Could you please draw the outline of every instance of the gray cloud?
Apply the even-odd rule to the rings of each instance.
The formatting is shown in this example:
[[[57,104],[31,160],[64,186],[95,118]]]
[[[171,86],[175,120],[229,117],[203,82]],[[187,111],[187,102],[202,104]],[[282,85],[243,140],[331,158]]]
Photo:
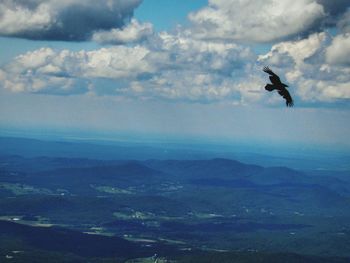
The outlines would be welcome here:
[[[113,28],[121,28],[132,17],[134,9],[140,4],[142,0],[103,0],[99,1],[91,0],[62,0],[58,1],[54,0],[3,0],[0,4],[0,35],[42,40],[52,40],[81,41],[90,39],[94,31],[101,30],[109,30]]]
[[[324,6],[325,11],[331,16],[337,16],[344,13],[349,6],[350,8],[350,4],[348,0],[331,0],[333,1],[325,0],[317,0],[318,3]]]
[[[348,10],[339,20],[337,24],[337,27],[344,33],[350,33],[350,10]]]
[[[269,0],[265,1],[243,0],[209,0],[209,5],[197,12],[191,13],[189,17],[193,24],[193,32],[197,37],[207,39],[213,39],[232,40],[254,42],[271,42],[285,40],[297,36],[306,36],[311,32],[319,31],[326,26],[334,26],[339,16],[345,12],[350,5],[350,1],[346,0],[337,0],[333,1],[323,0],[300,0],[296,1],[292,0]]]

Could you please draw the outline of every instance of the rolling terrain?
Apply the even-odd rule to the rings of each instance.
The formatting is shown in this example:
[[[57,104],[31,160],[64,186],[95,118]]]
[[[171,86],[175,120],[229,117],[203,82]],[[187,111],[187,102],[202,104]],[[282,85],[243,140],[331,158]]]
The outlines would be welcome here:
[[[0,158],[0,258],[12,257],[23,263],[29,257],[37,257],[37,262],[45,262],[45,258],[61,258],[56,262],[84,262],[88,259],[92,262],[124,262],[136,258],[142,258],[147,262],[156,254],[159,260],[171,260],[175,262],[250,262],[285,262],[286,257],[291,262],[346,262],[350,257],[350,182],[346,172],[326,172],[294,170],[286,167],[265,167],[222,158],[199,160],[115,160],[51,157],[25,157],[2,154]],[[25,251],[16,254],[11,251]]]

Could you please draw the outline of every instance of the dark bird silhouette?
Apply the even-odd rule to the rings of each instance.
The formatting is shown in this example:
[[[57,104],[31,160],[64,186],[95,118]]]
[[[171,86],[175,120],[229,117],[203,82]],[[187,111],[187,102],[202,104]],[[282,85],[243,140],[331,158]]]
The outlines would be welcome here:
[[[283,83],[282,83],[278,75],[277,75],[268,67],[264,67],[263,71],[269,74],[270,75],[269,78],[272,84],[267,84],[265,87],[266,90],[269,91],[277,90],[280,96],[281,95],[286,101],[286,106],[288,107],[292,107],[294,104],[294,102],[290,94],[286,88],[289,86]]]

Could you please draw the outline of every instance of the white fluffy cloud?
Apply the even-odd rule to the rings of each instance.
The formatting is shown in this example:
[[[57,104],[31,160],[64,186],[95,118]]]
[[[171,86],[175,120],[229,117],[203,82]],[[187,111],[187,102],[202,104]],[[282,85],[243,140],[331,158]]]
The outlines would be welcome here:
[[[191,13],[189,17],[194,26],[193,32],[197,37],[207,39],[214,39],[233,40],[253,42],[269,42],[307,34],[311,31],[318,31],[321,27],[333,25],[335,18],[346,11],[346,8],[350,6],[350,2],[346,0],[329,1],[325,0],[268,0],[264,1],[248,0],[209,0],[209,5],[197,12]]]
[[[346,65],[346,64],[350,66],[350,33],[346,33],[337,36],[334,38],[331,44],[326,50],[326,61],[331,64],[336,65],[341,64]]]
[[[283,42],[273,46],[270,52],[259,57],[259,61],[265,64],[269,64],[283,70],[288,81],[302,100],[307,101],[321,101],[328,102],[341,99],[350,99],[350,67],[345,65],[334,65],[339,63],[341,58],[346,58],[349,51],[345,48],[341,49],[336,49],[345,43],[337,43],[344,40],[342,36],[337,36],[332,40],[330,36],[325,33],[314,33],[304,40]],[[285,61],[290,61],[287,63],[282,63]],[[335,54],[332,53],[334,50]]]
[[[150,23],[146,23],[140,24],[136,19],[132,19],[130,23],[125,27],[120,29],[116,28],[106,31],[98,31],[93,34],[92,40],[102,44],[122,44],[140,42],[138,41],[145,40],[153,34],[153,25]]]
[[[124,24],[141,0],[108,0],[97,3],[91,0],[63,0],[59,2],[51,0],[4,0],[0,5],[0,33],[32,38],[82,40],[91,39],[103,44],[117,44],[112,46],[89,51],[56,50],[49,48],[42,48],[18,56],[0,69],[0,85],[10,91],[67,95],[81,94],[113,95],[151,99],[156,98],[197,102],[229,101],[235,104],[262,103],[280,103],[281,99],[278,95],[265,92],[263,88],[268,78],[261,70],[263,65],[269,65],[290,84],[292,93],[297,103],[316,101],[330,102],[342,99],[350,99],[350,36],[348,31],[349,13],[345,13],[341,7],[348,5],[347,1],[339,0],[330,6],[326,0],[279,1],[275,0],[260,1],[246,0],[209,0],[209,6],[190,15],[193,25],[186,28],[180,26],[173,33],[165,32],[154,34],[151,23],[142,24],[131,18],[130,23]],[[268,53],[257,57],[248,46],[240,41],[251,41],[255,42],[274,41],[300,34],[297,40],[276,42]],[[79,12],[85,15],[76,19],[77,25],[92,15],[95,19],[77,35],[67,22],[76,15],[76,6],[83,7]],[[320,25],[326,21],[338,25],[339,35],[332,36],[324,32],[308,34],[316,25]],[[9,12],[22,12],[27,23],[21,20],[12,21]],[[115,22],[109,23],[112,16],[117,18]],[[48,16],[36,16],[42,13]]]
[[[313,0],[285,0],[283,1],[277,0],[257,1],[251,0],[209,0],[209,6],[195,13],[190,14],[190,20],[194,23],[196,35],[201,38],[225,39],[251,41],[256,42],[266,42],[280,39],[295,35],[311,28],[320,20],[326,16],[325,11],[322,5]]]
[[[197,40],[182,32],[175,35],[163,32],[153,39],[146,45],[124,46],[116,46],[89,51],[72,52],[67,50],[57,51],[48,48],[44,48],[18,56],[2,69],[2,82],[4,87],[9,90],[26,92],[60,94],[93,93],[103,94],[103,93],[150,98],[160,97],[168,99],[199,101],[207,101],[231,99],[244,102],[255,100],[257,96],[256,90],[261,88],[256,82],[247,86],[239,85],[239,76],[244,76],[248,69],[248,65],[254,63],[255,57],[249,49],[232,43],[223,43]],[[96,80],[109,80],[108,87],[97,87],[92,83]]]
[[[320,49],[326,38],[326,33],[321,33],[319,34],[314,34],[309,36],[308,38],[296,41],[292,41],[282,42],[272,46],[271,51],[264,55],[261,55],[259,58],[260,61],[264,61],[271,65],[282,66],[284,65],[289,66],[292,62],[300,66],[304,63],[305,59],[309,58],[313,55]],[[287,63],[283,63],[284,61],[288,61]]]
[[[132,48],[121,46],[115,46],[117,47],[105,48],[93,51],[84,51],[74,52],[67,50],[59,51],[55,51],[49,48],[43,48],[18,56],[2,70],[2,81],[4,88],[17,92],[49,93],[54,94],[73,94],[90,92],[92,88],[91,81],[95,78],[117,79],[130,78],[134,78],[140,74],[153,72],[151,66],[143,59],[149,52],[146,48],[138,46]]]
[[[202,40],[192,38],[189,31],[180,30],[177,34],[161,33],[142,45],[124,46],[120,45],[89,51],[72,52],[68,50],[56,51],[49,48],[43,48],[18,56],[1,70],[0,75],[1,84],[7,89],[16,92],[46,93],[55,94],[73,94],[84,93],[114,95],[152,99],[157,98],[198,102],[228,101],[241,104],[254,103],[276,103],[274,94],[267,94],[263,89],[266,82],[266,76],[261,71],[261,65],[269,65],[290,83],[292,95],[299,97],[305,102],[316,101],[328,102],[333,100],[350,98],[350,67],[329,57],[333,49],[341,54],[336,53],[336,58],[345,58],[346,48],[337,49],[338,42],[346,36],[340,35],[333,38],[325,33],[315,33],[304,39],[279,43],[273,46],[270,52],[257,58],[249,48],[232,43]]]
[[[151,45],[158,48],[148,55],[148,60],[158,68],[157,73],[145,80],[138,81],[138,86],[143,86],[143,93],[152,97],[157,96],[173,100],[181,100],[205,102],[218,101],[232,101],[238,103],[244,103],[256,99],[256,90],[262,89],[261,85],[253,85],[246,80],[246,86],[239,86],[241,78],[245,77],[250,65],[254,64],[255,58],[250,49],[233,43],[228,43],[212,41],[205,41],[192,38],[190,32],[182,31],[177,34],[161,33],[158,38]]]
[[[134,9],[140,4],[142,0],[102,0],[98,1],[92,0],[62,0],[58,1],[54,0],[2,0],[0,3],[0,35],[19,37],[34,39],[61,40],[69,40],[78,41],[90,39],[94,31],[101,30],[108,30],[114,28],[120,28],[132,17]]]

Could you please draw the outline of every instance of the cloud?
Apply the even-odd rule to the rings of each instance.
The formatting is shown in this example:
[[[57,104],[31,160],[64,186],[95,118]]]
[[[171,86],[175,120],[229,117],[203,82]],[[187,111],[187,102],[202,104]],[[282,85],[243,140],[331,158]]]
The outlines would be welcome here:
[[[194,25],[187,27],[178,26],[173,32],[154,33],[150,23],[140,23],[134,19],[129,20],[133,10],[141,1],[112,0],[100,2],[99,6],[91,0],[82,1],[74,0],[55,1],[23,0],[12,1],[6,0],[0,6],[15,6],[10,10],[27,15],[28,24],[20,20],[9,23],[12,27],[7,27],[13,34],[30,34],[31,38],[36,35],[49,39],[50,34],[57,36],[57,28],[61,26],[61,32],[68,40],[91,39],[100,43],[113,45],[89,51],[56,50],[49,48],[41,48],[18,56],[0,69],[0,85],[9,91],[61,95],[85,94],[96,95],[109,95],[141,99],[154,99],[205,103],[222,102],[237,104],[283,104],[278,94],[265,93],[264,86],[268,77],[261,71],[262,65],[269,65],[287,80],[298,105],[304,105],[314,101],[331,102],[343,99],[350,99],[350,72],[349,13],[338,7],[347,5],[346,1],[338,1],[332,6],[321,0],[280,1],[274,0],[261,1],[245,0],[209,0],[209,6],[189,15]],[[68,33],[70,29],[63,18],[67,13],[74,14],[76,6],[85,7],[79,10],[87,15],[86,8],[97,8],[90,25],[84,26],[80,36]],[[257,56],[242,41],[262,42],[288,38],[297,35],[301,37],[275,43],[267,54]],[[316,33],[306,34],[316,28],[320,28],[327,23],[337,25],[339,34],[334,36],[322,31]],[[120,14],[114,22],[107,27],[101,26],[101,21],[109,20],[108,15],[102,19],[102,14],[116,13],[117,9]],[[9,20],[0,15],[0,33],[2,26],[1,22]],[[41,13],[49,16],[35,16]]]
[[[145,48],[139,46],[131,48],[123,46],[116,46],[108,49],[104,48],[92,51],[83,51],[73,52],[68,50],[56,51],[49,48],[43,48],[18,56],[9,64],[2,69],[2,83],[4,88],[16,92],[48,93],[53,94],[64,94],[68,95],[89,92],[92,88],[92,80],[96,78],[116,79],[133,78],[143,73],[153,72],[151,66],[143,59],[149,51]]]
[[[67,50],[58,51],[48,48],[43,48],[20,55],[2,69],[2,83],[6,89],[17,92],[45,93],[56,94],[77,94],[81,93],[117,95],[150,99],[157,98],[203,102],[207,102],[233,99],[237,101],[245,102],[255,100],[258,96],[256,90],[262,88],[254,78],[246,80],[245,75],[256,58],[248,48],[232,43],[221,43],[213,41],[204,41],[192,38],[185,32],[181,31],[175,34],[161,33],[142,45],[126,46],[121,45],[89,51],[81,51],[75,52]],[[247,86],[239,85],[240,77],[245,79]]]
[[[335,0],[331,1],[327,0],[316,0],[317,2],[323,6],[327,14],[332,17],[335,17],[340,15],[343,14],[350,5],[349,1],[347,0]]]
[[[245,0],[241,1],[210,0],[209,6],[195,13],[190,14],[190,20],[194,23],[197,36],[203,38],[214,38],[251,41],[256,42],[265,42],[272,41],[291,36],[313,26],[314,24],[326,15],[322,6],[314,1],[306,0],[295,1],[291,0],[280,1],[276,0],[260,1]]]
[[[51,40],[81,41],[90,39],[94,31],[103,30],[109,30],[113,28],[121,28],[132,17],[134,9],[140,4],[142,0],[103,0],[99,1],[89,0],[62,0],[58,1],[54,0],[2,0],[0,3],[0,35],[5,36],[26,38],[30,39]]]
[[[212,39],[233,40],[253,42],[271,42],[289,38],[300,35],[303,36],[311,31],[317,31],[323,26],[327,25],[329,26],[334,25],[334,18],[345,12],[346,8],[350,6],[350,2],[346,0],[331,1],[323,0],[301,0],[297,1],[291,0],[286,0],[282,1],[276,0],[259,1],[249,0],[209,0],[209,5],[202,9],[189,15],[194,27],[193,32],[197,37],[205,39]]]
[[[331,44],[326,50],[326,59],[327,63],[334,65],[346,65],[350,66],[350,33],[346,33],[344,34],[338,35],[333,39]]]
[[[344,35],[339,35],[333,38],[325,33],[315,33],[304,39],[296,41],[289,41],[280,43],[273,46],[270,52],[264,55],[259,56],[259,62],[265,64],[273,65],[283,71],[291,87],[296,89],[296,94],[305,102],[321,101],[326,102],[332,102],[343,99],[350,99],[350,69],[347,58],[349,50],[345,46],[348,40]],[[287,63],[282,63],[285,61],[290,61]]]
[[[290,66],[290,64],[296,64],[299,66],[305,62],[305,59],[309,58],[313,55],[319,50],[326,39],[326,33],[320,33],[318,34],[313,34],[306,38],[301,40],[295,41],[291,41],[283,42],[276,44],[272,46],[271,51],[264,55],[259,56],[259,61],[264,61],[271,65],[280,66]],[[287,63],[283,62],[287,61]]]
[[[205,41],[192,38],[190,31],[181,30],[176,34],[171,34],[164,32],[160,33],[158,38],[153,40],[151,44],[155,49],[146,58],[158,69],[156,74],[153,74],[150,78],[143,80],[137,82],[138,86],[142,86],[144,96],[149,97],[159,97],[170,100],[179,100],[205,103],[216,101],[231,101],[237,103],[243,103],[251,100],[253,92],[262,88],[256,81],[252,84],[251,78],[246,79],[246,73],[254,62],[256,58],[249,48],[232,43],[228,43],[212,41]],[[245,80],[247,85],[239,86],[241,78]],[[261,99],[261,94],[257,96]]]
[[[248,47],[223,41],[203,40],[192,37],[190,30],[181,29],[172,34],[165,32],[154,35],[142,44],[124,46],[120,45],[86,51],[55,50],[48,48],[43,48],[20,55],[10,63],[3,67],[0,73],[0,81],[3,87],[10,91],[64,95],[81,94],[112,95],[142,99],[155,99],[206,103],[219,102],[227,102],[235,104],[275,104],[280,102],[280,98],[265,92],[263,88],[266,82],[266,76],[261,70],[262,65],[269,65],[290,83],[292,95],[301,99],[301,104],[317,101],[330,102],[341,99],[350,99],[350,69],[347,59],[347,35],[343,34],[333,37],[326,33],[315,33],[304,39],[293,41],[284,41],[272,46],[271,50],[266,54],[256,57]]]
[[[98,31],[93,34],[92,40],[97,42],[101,44],[123,44],[139,42],[148,38],[153,34],[153,25],[150,23],[146,23],[140,24],[136,19],[132,19],[130,23],[123,28],[120,29],[116,28],[106,31]]]
[[[350,10],[348,10],[339,20],[337,23],[337,26],[341,32],[346,33],[350,33]]]

